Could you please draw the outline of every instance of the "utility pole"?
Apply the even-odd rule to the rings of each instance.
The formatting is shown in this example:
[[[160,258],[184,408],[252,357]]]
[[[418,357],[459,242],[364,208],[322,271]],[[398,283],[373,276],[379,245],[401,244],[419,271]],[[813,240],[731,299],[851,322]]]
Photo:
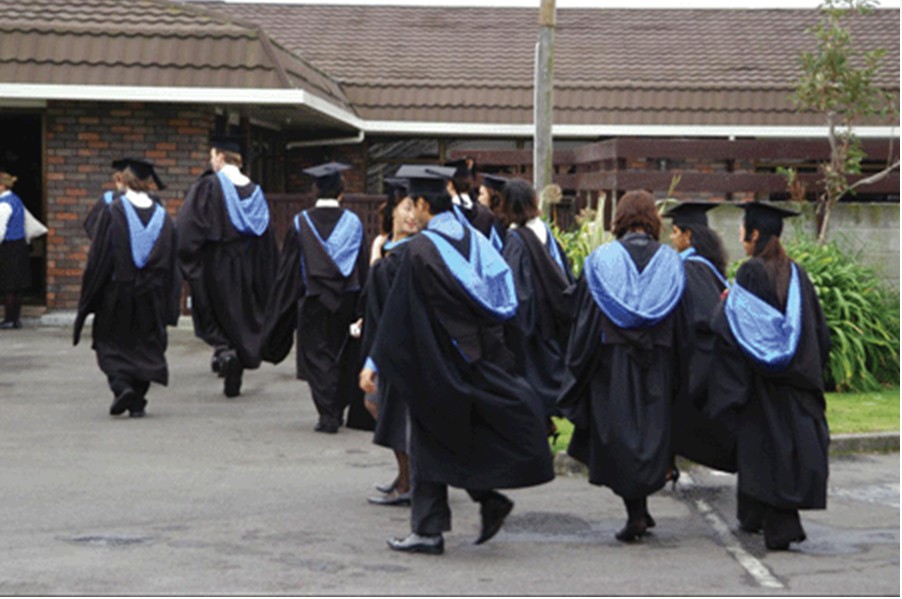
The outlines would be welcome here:
[[[541,0],[541,5],[538,22],[540,29],[536,47],[534,113],[535,132],[534,137],[534,155],[533,164],[535,188],[538,194],[548,185],[553,182],[553,149],[552,136],[553,100],[554,31],[556,22],[555,0]]]

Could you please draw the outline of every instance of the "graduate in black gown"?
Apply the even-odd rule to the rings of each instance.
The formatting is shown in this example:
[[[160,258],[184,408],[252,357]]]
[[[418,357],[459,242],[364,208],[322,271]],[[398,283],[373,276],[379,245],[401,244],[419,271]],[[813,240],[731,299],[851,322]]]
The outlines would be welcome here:
[[[363,323],[362,349],[364,356],[370,355],[387,296],[411,238],[419,231],[413,208],[413,201],[408,195],[408,181],[399,179],[386,179],[386,183],[391,185],[388,199],[382,210],[382,229],[388,233],[388,239],[381,248],[382,256],[371,264],[363,297],[365,308]],[[369,502],[378,505],[409,505],[411,499],[407,432],[408,428],[407,405],[403,398],[388,384],[381,384],[373,394],[367,396],[366,405],[376,419],[373,443],[393,450],[398,464],[398,474],[390,484],[376,486],[384,495],[367,498]]]
[[[182,271],[190,286],[192,316],[196,335],[214,348],[212,368],[224,378],[224,393],[228,398],[240,395],[243,370],[259,368],[264,312],[272,285],[278,260],[278,251],[268,205],[262,189],[241,173],[242,145],[234,138],[216,138],[211,141],[210,160],[211,169],[190,188],[176,219],[179,246],[178,255]]]
[[[360,374],[361,389],[375,391],[377,371],[379,384],[387,383],[406,399],[411,421],[410,455],[413,483],[411,533],[405,538],[390,538],[388,546],[397,551],[439,554],[444,552],[443,532],[452,529],[447,486],[465,488],[472,499],[480,503],[482,526],[476,544],[485,542],[495,535],[514,506],[512,501],[494,489],[533,486],[552,480],[554,474],[541,403],[524,378],[516,376],[513,357],[504,345],[503,323],[514,315],[517,307],[516,292],[509,268],[489,241],[453,216],[443,180],[425,175],[411,180],[411,191],[422,232],[412,239],[400,264],[382,314],[367,367]]]
[[[571,296],[568,292],[574,283],[569,261],[548,227],[540,217],[534,190],[529,183],[521,179],[511,179],[502,186],[501,217],[509,226],[502,255],[511,267],[517,291],[518,307],[516,315],[505,327],[506,344],[514,355],[521,373],[530,383],[543,402],[550,432],[554,430],[551,415],[560,415],[555,403],[563,381],[565,352],[573,316]]]
[[[177,325],[182,280],[177,265],[175,228],[164,208],[148,194],[151,179],[157,182],[157,189],[163,189],[150,162],[138,159],[127,159],[122,173],[126,189],[109,207],[98,214],[83,280],[73,339],[77,346],[86,317],[93,312],[92,340],[99,367],[107,376],[114,399],[110,409],[110,415],[121,415],[127,410],[131,417],[144,417],[147,392],[151,382],[168,385],[168,370],[165,354],[167,343],[166,325]]]
[[[689,298],[691,325],[694,333],[689,378],[689,393],[680,397],[673,410],[673,441],[675,453],[696,462],[721,471],[735,472],[735,424],[726,413],[721,421],[713,421],[704,414],[715,336],[711,328],[711,322],[725,291],[729,286],[726,276],[727,255],[720,237],[708,226],[707,211],[721,204],[705,201],[685,201],[669,209],[663,216],[672,218],[671,242],[682,258],[686,276],[686,294]]]
[[[496,250],[501,251],[503,244],[503,240],[499,232],[501,228],[495,215],[489,208],[471,198],[471,192],[474,182],[475,162],[471,159],[463,159],[449,162],[446,167],[454,168],[454,175],[447,180],[447,191],[451,195],[454,212],[488,239]]]
[[[717,312],[712,325],[716,336],[707,410],[715,416],[734,410],[738,421],[737,457],[738,473],[738,518],[743,531],[763,532],[766,548],[780,551],[806,538],[798,513],[800,509],[826,509],[829,433],[825,415],[824,376],[830,348],[829,330],[813,285],[804,270],[787,256],[780,242],[784,217],[797,215],[783,208],[758,202],[739,204],[746,211],[740,234],[745,252],[751,258],[741,266],[725,301]]]
[[[661,225],[653,197],[645,191],[630,191],[619,200],[613,226],[616,240],[598,248],[587,258],[575,292],[576,313],[567,350],[564,383],[558,404],[575,426],[568,453],[589,466],[589,483],[608,487],[623,499],[628,514],[627,525],[615,536],[620,541],[634,541],[656,525],[647,508],[647,496],[662,488],[670,476],[672,455],[671,432],[671,406],[687,381],[688,360],[683,347],[692,340],[683,300],[685,281],[684,267],[676,251],[657,242]]]
[[[93,239],[94,231],[101,212],[107,210],[112,203],[114,199],[121,195],[125,190],[122,172],[126,166],[126,161],[122,160],[116,160],[112,162],[112,179],[116,189],[114,190],[106,190],[90,209],[83,223],[83,227],[89,240]]]
[[[0,168],[0,292],[4,297],[4,319],[0,325],[0,329],[22,329],[21,316],[21,293],[31,287],[31,273],[29,261],[29,247],[25,231],[25,208],[21,198],[11,190],[18,178]]]
[[[360,420],[369,419],[369,426],[358,422],[356,427],[372,429],[372,417],[366,413],[356,376],[362,364],[359,339],[352,337],[350,328],[360,317],[359,295],[366,281],[368,267],[367,246],[362,223],[354,213],[339,206],[344,187],[341,173],[350,166],[332,162],[303,171],[315,178],[316,206],[296,215],[286,234],[272,295],[266,311],[264,360],[280,363],[290,353],[295,329],[297,333],[297,377],[308,382],[319,417],[314,429],[318,432],[336,433],[344,420],[344,410],[354,402],[359,406],[356,412]]]

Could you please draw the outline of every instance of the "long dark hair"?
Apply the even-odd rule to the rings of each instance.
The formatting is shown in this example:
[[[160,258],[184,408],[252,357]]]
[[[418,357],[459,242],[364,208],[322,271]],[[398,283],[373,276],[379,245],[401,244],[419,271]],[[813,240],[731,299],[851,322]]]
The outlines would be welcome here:
[[[691,231],[691,245],[695,249],[696,253],[712,263],[722,275],[726,276],[726,271],[728,259],[727,254],[720,236],[706,225],[694,223],[675,226],[679,229],[685,231]]]
[[[759,237],[753,250],[753,257],[760,259],[763,263],[768,282],[772,285],[780,306],[785,306],[791,272],[791,262],[780,241],[779,233],[775,233],[765,227],[763,231],[757,227],[754,221],[750,223],[747,214],[744,221],[745,235],[744,241],[751,241],[752,232],[758,229]]]

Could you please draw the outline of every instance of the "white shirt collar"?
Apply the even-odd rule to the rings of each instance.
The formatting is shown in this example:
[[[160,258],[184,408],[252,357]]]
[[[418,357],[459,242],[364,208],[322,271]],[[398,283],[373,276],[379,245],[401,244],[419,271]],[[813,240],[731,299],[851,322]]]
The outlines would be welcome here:
[[[5,197],[8,195],[12,194],[12,192],[11,190],[7,190],[1,193],[0,194],[0,198]]]
[[[525,226],[533,231],[543,245],[546,244],[548,236],[548,232],[544,223],[539,216],[534,218],[526,222]]]
[[[149,208],[153,203],[152,199],[145,192],[139,192],[129,189],[127,189],[124,195],[130,202],[130,203],[139,208]]]
[[[325,207],[326,208],[336,208],[340,207],[337,199],[326,198],[322,198],[317,200],[315,206],[317,208]]]
[[[452,197],[452,203],[456,205],[461,206],[469,211],[473,206],[473,202],[468,194],[464,193],[465,194],[456,195]]]
[[[236,165],[226,164],[220,170],[232,183],[238,186],[243,186],[250,183],[250,179],[242,173]]]

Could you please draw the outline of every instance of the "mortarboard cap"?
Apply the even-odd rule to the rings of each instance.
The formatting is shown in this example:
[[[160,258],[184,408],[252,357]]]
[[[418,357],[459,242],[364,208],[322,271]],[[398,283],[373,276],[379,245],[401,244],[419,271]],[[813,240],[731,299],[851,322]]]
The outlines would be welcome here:
[[[332,177],[342,172],[351,168],[351,166],[347,164],[334,162],[327,163],[308,168],[303,170],[304,173],[318,179],[327,178]]]
[[[774,204],[755,201],[734,204],[745,211],[744,223],[747,231],[751,229],[758,229],[763,234],[771,234],[779,236],[782,231],[784,218],[799,216],[800,213]]]
[[[113,161],[112,165],[114,169],[121,170],[130,169],[138,179],[143,180],[152,178],[156,186],[160,190],[166,189],[155,170],[153,163],[145,159],[127,157],[122,159]]]
[[[220,151],[233,153],[235,154],[244,155],[244,141],[242,137],[236,136],[215,136],[210,139],[210,146]]]
[[[674,225],[680,227],[694,224],[708,226],[708,221],[706,213],[721,204],[716,202],[695,200],[691,200],[678,203],[662,214],[665,217],[671,218]]]
[[[508,178],[490,174],[483,174],[483,180],[482,185],[490,189],[500,192],[509,179]]]
[[[387,177],[383,179],[383,183],[388,186],[394,189],[406,191],[410,186],[409,179],[400,177]]]
[[[395,176],[409,180],[409,196],[415,198],[426,195],[440,194],[446,191],[446,182],[454,176],[454,168],[432,165],[402,165]]]

